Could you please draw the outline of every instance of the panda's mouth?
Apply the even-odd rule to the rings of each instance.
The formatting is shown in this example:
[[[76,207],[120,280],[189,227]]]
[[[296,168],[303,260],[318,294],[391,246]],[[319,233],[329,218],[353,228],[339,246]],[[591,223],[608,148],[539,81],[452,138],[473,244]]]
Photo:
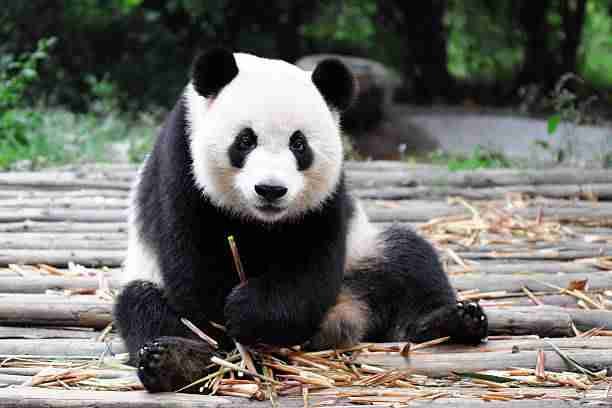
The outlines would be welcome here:
[[[277,214],[282,213],[285,209],[285,208],[269,204],[265,204],[256,207],[258,211],[262,212],[263,213],[272,215],[273,214]]]

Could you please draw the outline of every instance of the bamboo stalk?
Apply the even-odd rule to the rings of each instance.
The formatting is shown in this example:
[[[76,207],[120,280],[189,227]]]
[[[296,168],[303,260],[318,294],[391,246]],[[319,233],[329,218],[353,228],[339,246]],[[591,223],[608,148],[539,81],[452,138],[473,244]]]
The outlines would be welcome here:
[[[475,188],[471,187],[439,186],[394,187],[393,185],[382,185],[377,188],[354,188],[354,196],[364,199],[391,200],[427,199],[443,199],[449,196],[457,196],[472,200],[485,200],[502,199],[509,194],[523,194],[530,196],[557,198],[581,198],[591,194],[601,199],[612,199],[612,184],[594,184],[590,184],[528,185],[511,185],[500,187],[485,187]]]
[[[518,335],[527,334],[537,334],[544,337],[553,337],[574,336],[571,327],[572,323],[582,330],[586,330],[596,327],[600,327],[606,330],[612,329],[612,311],[595,310],[587,311],[576,309],[561,308],[552,306],[537,306],[533,307],[491,308],[484,308],[489,320],[489,327],[491,335],[504,334]]]
[[[39,388],[21,388],[18,393],[13,389],[0,389],[0,406],[8,406],[18,408],[76,408],[86,406],[94,406],[98,408],[136,407],[159,408],[170,406],[176,408],[208,408],[220,406],[230,403],[230,399],[223,397],[171,393],[159,394],[153,394],[142,391],[131,392],[107,391],[62,390]]]
[[[126,209],[128,205],[128,201],[126,196],[120,197],[106,197],[104,194],[97,197],[68,197],[64,196],[54,197],[38,197],[20,198],[0,199],[0,207],[5,209],[8,208],[25,208],[38,209],[57,208],[85,210],[88,209]]]
[[[560,185],[612,184],[612,176],[608,170],[591,170],[581,169],[580,171],[570,168],[540,169],[507,169],[449,172],[441,168],[418,170],[407,168],[399,171],[395,170],[382,172],[378,171],[351,171],[348,175],[349,183],[354,186],[370,187],[393,186],[413,187],[418,186],[451,186],[463,188],[487,188],[519,185],[523,186]]]
[[[110,351],[114,353],[121,353],[126,352],[126,349],[120,341],[114,341],[107,343],[102,343],[84,339],[47,339],[43,341],[27,339],[21,339],[17,341],[9,339],[0,339],[0,355],[4,357],[11,356],[24,356],[28,355],[41,357],[48,356],[62,356],[67,359],[74,357],[99,357],[104,353]]]
[[[12,237],[0,237],[0,247],[7,251],[16,250],[43,250],[50,251],[57,250],[61,251],[65,250],[118,251],[125,251],[127,248],[127,237],[123,236],[118,239],[100,239],[96,240],[55,236],[42,237],[38,238],[23,236],[20,234],[12,234]]]
[[[495,274],[481,275],[471,274],[467,275],[451,276],[450,279],[453,286],[460,291],[464,291],[477,288],[482,292],[487,292],[506,291],[510,293],[523,293],[523,288],[526,287],[532,292],[543,291],[551,291],[551,285],[563,288],[567,287],[573,280],[588,279],[590,290],[595,291],[605,290],[612,287],[612,274],[606,273],[594,273],[590,274],[547,275],[534,278],[527,275],[499,275]]]
[[[24,277],[20,278],[6,277],[0,277],[0,293],[42,294],[49,290],[80,289],[99,289],[99,282],[98,278],[66,276],[40,276],[38,277]],[[118,287],[119,285],[117,281],[111,281],[111,287]],[[48,299],[52,301],[58,297]]]
[[[0,265],[19,264],[34,264],[45,263],[51,265],[63,266],[69,264],[70,262],[87,266],[121,266],[125,258],[125,251],[119,250],[73,250],[65,249],[51,250],[39,249],[35,250],[21,249],[11,249],[0,252]]]
[[[4,209],[0,207],[0,222],[18,222],[27,220],[38,221],[69,221],[92,222],[122,222],[126,220],[126,214],[125,210],[110,209],[104,210],[78,210],[54,208],[38,209],[29,208],[21,209]]]
[[[96,338],[99,333],[90,328],[74,328],[70,329],[66,328],[29,327],[20,327],[0,326],[0,339],[51,339],[55,338],[62,339],[87,339],[91,340]]]
[[[98,329],[104,329],[112,320],[112,303],[106,301],[81,299],[73,300],[68,299],[51,302],[44,300],[24,302],[21,296],[10,298],[4,297],[0,305],[0,321],[7,325],[31,325],[87,327]]]
[[[512,367],[536,368],[538,351],[522,351],[515,353],[508,351],[496,351],[488,352],[485,359],[481,353],[412,353],[409,359],[399,359],[395,356],[382,354],[360,354],[356,360],[360,363],[376,365],[389,369],[407,369],[414,373],[434,377],[443,377],[448,375],[459,366],[462,371],[478,372],[488,370],[505,370]],[[567,354],[579,362],[584,367],[596,372],[612,366],[612,350],[567,350]],[[544,351],[546,362],[546,369],[550,371],[567,371],[568,367],[555,351]]]
[[[27,220],[18,222],[0,222],[0,232],[20,233],[23,232],[50,233],[83,232],[81,233],[103,233],[107,232],[116,233],[127,233],[127,224],[122,220],[119,222],[106,222],[96,223],[73,221],[55,221],[51,222],[47,221],[38,221]]]

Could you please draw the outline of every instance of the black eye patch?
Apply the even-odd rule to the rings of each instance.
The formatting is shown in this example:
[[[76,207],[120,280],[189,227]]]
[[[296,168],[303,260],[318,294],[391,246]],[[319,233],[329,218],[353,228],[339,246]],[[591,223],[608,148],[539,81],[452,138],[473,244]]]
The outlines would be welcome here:
[[[257,147],[257,136],[252,128],[243,128],[236,136],[233,142],[228,149],[228,153],[231,165],[237,168],[243,168],[246,157],[249,153]]]
[[[306,138],[302,132],[298,130],[293,133],[290,139],[289,143],[289,147],[296,159],[299,172],[307,169],[313,164],[314,154]]]

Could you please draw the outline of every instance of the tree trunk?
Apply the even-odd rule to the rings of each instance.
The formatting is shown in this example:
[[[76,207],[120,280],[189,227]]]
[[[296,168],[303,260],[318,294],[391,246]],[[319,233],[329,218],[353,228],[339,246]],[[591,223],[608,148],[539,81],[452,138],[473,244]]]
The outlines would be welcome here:
[[[561,7],[562,25],[564,33],[564,39],[562,43],[562,73],[572,72],[575,73],[577,68],[577,51],[580,44],[585,17],[586,7],[586,0],[562,0]]]
[[[303,48],[302,37],[300,32],[300,28],[304,20],[304,6],[303,2],[290,2],[289,4],[279,5],[278,22],[275,32],[276,38],[275,38],[278,55],[279,58],[292,63],[302,56],[303,52]]]
[[[523,0],[519,2],[519,21],[522,29],[526,36],[525,55],[522,68],[518,78],[518,86],[530,84],[543,84],[547,87],[553,86],[556,76],[558,70],[555,66],[554,55],[548,45],[548,38],[549,26],[547,22],[547,14],[550,7],[550,0],[541,0],[537,1],[529,0]]]
[[[378,1],[378,3],[382,26],[390,27],[399,34],[406,44],[403,48],[403,70],[404,77],[412,82],[414,98],[416,103],[433,103],[436,98],[443,97],[447,98],[453,96],[454,81],[448,70],[447,63],[447,32],[444,26],[444,17],[447,7],[447,0],[434,0],[425,2],[387,1]]]

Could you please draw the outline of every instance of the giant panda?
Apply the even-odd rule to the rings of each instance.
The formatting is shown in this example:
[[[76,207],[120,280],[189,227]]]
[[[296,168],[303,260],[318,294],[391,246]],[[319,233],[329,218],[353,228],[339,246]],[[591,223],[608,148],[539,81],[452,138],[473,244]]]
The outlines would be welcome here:
[[[130,206],[128,252],[122,277],[123,285],[113,310],[116,324],[145,388],[151,392],[174,391],[204,376],[215,350],[195,336],[180,320],[183,316],[221,343],[222,348],[232,346],[232,338],[243,344],[298,345],[311,349],[347,347],[361,341],[422,341],[449,335],[454,342],[477,343],[487,336],[487,318],[478,304],[458,302],[431,244],[402,226],[380,228],[370,223],[360,203],[347,192],[343,170],[340,115],[350,104],[356,91],[352,74],[338,60],[324,60],[310,73],[288,63],[215,48],[199,56],[194,62],[191,79],[165,122],[135,184]],[[243,284],[236,273],[227,237],[234,235],[248,280]]]

